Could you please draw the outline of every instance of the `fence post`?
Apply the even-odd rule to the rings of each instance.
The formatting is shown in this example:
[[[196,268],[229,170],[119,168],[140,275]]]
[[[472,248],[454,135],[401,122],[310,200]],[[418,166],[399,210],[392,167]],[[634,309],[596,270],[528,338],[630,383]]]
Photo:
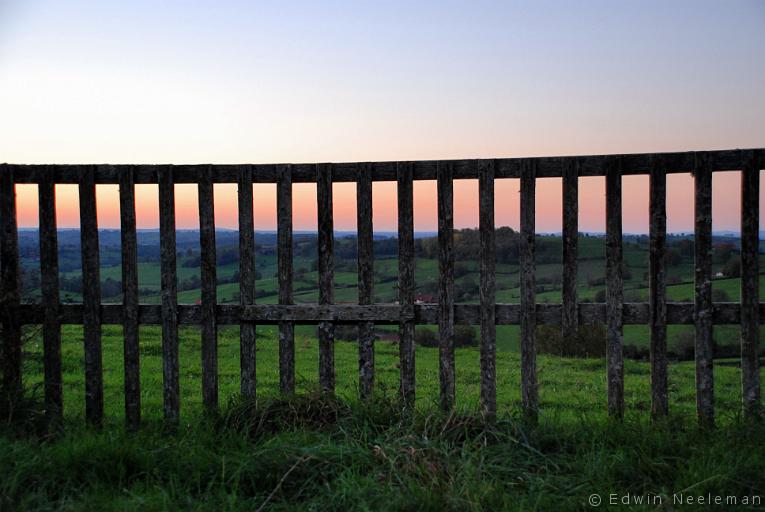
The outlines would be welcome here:
[[[700,424],[710,428],[714,423],[713,356],[712,289],[711,255],[712,247],[712,171],[705,154],[697,153],[695,159],[694,181],[695,187],[695,234],[694,238],[695,254],[695,349],[696,371],[696,395],[697,413]]]
[[[536,369],[536,341],[535,332],[536,328],[535,259],[535,196],[536,162],[532,160],[524,160],[521,164],[520,191],[520,227],[521,231],[519,251],[520,293],[521,314],[520,318],[521,340],[521,393],[524,416],[534,424],[538,418],[538,395]]]
[[[179,421],[180,400],[179,371],[178,324],[177,299],[175,206],[174,195],[174,179],[172,166],[165,166],[160,169],[158,174],[159,190],[159,212],[161,268],[162,324],[163,379],[164,416],[167,424],[171,427]]]
[[[214,195],[211,166],[206,166],[202,172],[198,184],[198,205],[199,209],[201,262],[201,304],[202,380],[203,402],[207,412],[214,412],[218,407],[217,342],[217,322],[216,318],[217,286],[216,252],[214,210]]]
[[[742,196],[741,207],[741,369],[743,413],[750,418],[758,417],[761,412],[761,406],[758,351],[760,335],[759,318],[759,213],[760,165],[757,161],[754,151],[747,151],[744,156],[744,163],[741,175],[741,192]]]
[[[292,305],[293,297],[293,266],[292,257],[293,253],[292,224],[292,170],[291,165],[285,165],[278,168],[277,183],[277,209],[278,213],[277,240],[277,248],[279,291],[279,305]],[[282,320],[279,324],[279,354],[280,376],[280,392],[285,395],[293,394],[295,390],[295,362],[294,323]]]
[[[454,268],[453,227],[453,167],[451,162],[438,162],[437,167],[438,231],[439,261],[439,312],[438,316],[439,328],[440,396],[441,407],[445,410],[452,410],[455,404],[455,371],[454,348]]]
[[[649,235],[650,239],[649,256],[649,305],[651,380],[651,412],[653,420],[666,415],[668,411],[667,339],[666,280],[666,176],[662,160],[658,156],[651,158],[649,203],[650,217]]]
[[[44,386],[46,418],[48,425],[61,424],[63,408],[62,365],[61,360],[61,332],[59,316],[59,277],[57,231],[55,208],[55,184],[47,174],[45,179],[38,184],[40,265],[41,279],[41,301],[43,306]]]
[[[318,230],[319,305],[328,305],[334,303],[334,238],[332,192],[332,164],[318,164],[316,167],[317,179]],[[323,321],[318,324],[319,344],[319,378],[321,389],[333,393],[335,388],[334,349],[334,323],[327,321]]]
[[[413,318],[414,290],[414,237],[413,214],[413,166],[411,162],[399,162],[396,167],[397,171],[398,231],[398,300],[401,307],[401,318],[399,324],[400,382],[400,392],[403,403],[409,407],[413,406],[416,394],[415,367],[415,324]]]
[[[563,262],[562,285],[562,336],[565,343],[575,343],[578,327],[577,271],[578,267],[578,180],[579,166],[577,160],[569,158],[564,161],[562,171],[563,218],[562,223],[562,258]]]
[[[2,313],[2,323],[3,349],[2,358],[4,391],[10,400],[22,392],[22,361],[21,328],[16,311],[20,302],[20,276],[14,171],[3,164],[0,170],[0,226],[0,309]]]
[[[103,417],[103,382],[101,332],[101,311],[99,240],[97,221],[95,166],[86,166],[79,187],[81,248],[82,258],[83,308],[83,329],[84,333],[86,416],[88,422],[94,425],[100,425]]]
[[[135,201],[134,176],[134,169],[130,168],[121,173],[119,189],[120,193],[120,219],[122,267],[123,301],[123,325],[124,345],[125,405],[126,423],[128,427],[134,429],[139,426],[141,413],[139,329],[138,304],[137,243]]]
[[[255,252],[253,206],[253,191],[252,168],[249,164],[239,168],[238,184],[239,267],[240,275],[239,286],[241,307],[255,304],[256,300],[254,258]],[[256,326],[254,322],[240,320],[240,391],[243,396],[250,397],[256,397]]]
[[[373,304],[373,284],[374,278],[372,196],[372,177],[370,164],[361,164],[358,171],[356,195],[357,207],[357,259],[358,281],[358,304],[363,305]],[[359,390],[361,398],[368,398],[372,394],[374,382],[374,323],[369,321],[361,321],[358,325],[359,357]]]
[[[496,317],[495,313],[496,299],[496,263],[494,193],[495,161],[490,161],[479,164],[479,229],[481,242],[480,259],[480,328],[481,404],[483,414],[488,418],[493,418],[496,414]]]
[[[623,350],[623,278],[622,235],[622,192],[621,188],[622,176],[621,158],[617,157],[607,162],[606,181],[606,265],[607,299],[606,310],[607,322],[608,412],[611,417],[622,418],[624,411],[624,373]]]

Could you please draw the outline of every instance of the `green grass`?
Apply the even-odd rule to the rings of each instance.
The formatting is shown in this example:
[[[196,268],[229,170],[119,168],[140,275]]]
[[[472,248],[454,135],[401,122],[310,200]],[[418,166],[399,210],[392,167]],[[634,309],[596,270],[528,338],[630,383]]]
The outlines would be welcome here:
[[[415,412],[403,416],[395,400],[398,383],[398,346],[387,342],[376,343],[377,397],[368,405],[357,400],[357,346],[340,340],[335,345],[337,400],[318,394],[318,350],[313,326],[296,327],[297,397],[278,400],[278,341],[274,327],[258,327],[258,407],[239,399],[239,329],[227,326],[219,331],[220,418],[208,418],[202,412],[200,335],[197,327],[180,328],[181,423],[174,434],[163,430],[161,336],[159,327],[141,327],[142,428],[136,433],[125,432],[121,327],[103,326],[105,422],[100,432],[84,426],[84,361],[81,326],[65,326],[62,337],[65,423],[57,437],[42,439],[5,428],[0,434],[0,510],[255,510],[259,508],[279,510],[584,510],[589,494],[658,494],[671,504],[671,493],[686,490],[694,494],[765,495],[765,426],[745,423],[740,417],[740,370],[734,365],[715,365],[715,394],[718,430],[704,433],[695,427],[694,363],[670,363],[670,419],[657,425],[650,425],[650,371],[648,362],[625,361],[625,421],[615,423],[606,416],[606,369],[604,360],[539,356],[540,424],[535,427],[521,421],[519,326],[497,327],[497,392],[499,419],[487,427],[478,414],[480,380],[478,348],[456,350],[457,413],[445,418],[438,410],[438,350],[418,346],[416,354],[417,399]],[[579,300],[592,300],[603,285],[589,286],[589,279],[603,277],[603,239],[582,237],[579,243]],[[24,381],[32,399],[42,397],[42,342],[36,329],[30,329],[25,349]],[[632,276],[625,280],[625,290],[646,301],[646,252],[626,243],[624,257]],[[317,302],[317,272],[311,270],[313,258],[295,257],[295,302]],[[397,258],[375,260],[375,301],[396,301]],[[257,256],[259,303],[276,303],[278,287],[274,256]],[[519,303],[518,265],[497,264],[497,302]],[[684,301],[693,298],[692,264],[684,263],[669,268],[668,275],[684,282],[667,287],[669,300]],[[345,266],[335,271],[335,301],[356,302],[356,274]],[[158,292],[141,302],[159,303],[159,265],[140,264],[140,287]],[[438,278],[438,261],[419,258],[416,263],[415,281],[420,287]],[[648,326],[626,325],[624,343],[646,348],[648,344]],[[739,326],[714,326],[715,341],[723,346],[738,342]],[[713,288],[725,291],[733,302],[739,299],[740,279],[715,279]],[[554,279],[562,273],[560,263],[538,263],[538,280]],[[237,302],[238,284],[218,285],[218,302]],[[543,284],[538,301],[560,302],[559,284]],[[669,349],[675,348],[676,338],[693,326],[668,327]],[[455,283],[479,278],[476,261],[460,262],[470,271]],[[199,289],[179,292],[179,303],[195,303],[200,297]],[[121,279],[119,266],[102,268],[102,278]],[[198,273],[200,269],[178,266],[179,281]],[[218,266],[219,277],[231,277],[238,265]],[[765,297],[765,280],[761,280],[761,295]]]
[[[182,328],[180,349],[182,422],[175,434],[162,431],[161,335],[158,327],[141,328],[141,371],[143,426],[136,434],[123,430],[123,376],[121,327],[105,325],[103,340],[105,423],[101,432],[85,427],[82,328],[66,325],[63,334],[65,424],[59,438],[49,440],[1,435],[0,443],[0,509],[131,510],[135,509],[254,510],[263,504],[275,510],[584,510],[590,493],[657,493],[671,499],[671,493],[687,489],[695,494],[718,493],[738,495],[765,494],[765,427],[746,424],[739,418],[740,374],[736,366],[716,366],[715,384],[718,430],[704,433],[694,426],[694,364],[676,363],[670,365],[670,419],[665,423],[650,425],[649,364],[625,361],[625,420],[620,423],[607,419],[605,361],[539,356],[540,424],[535,428],[520,421],[519,362],[516,329],[500,326],[497,366],[499,421],[486,428],[478,416],[479,350],[470,347],[456,350],[458,407],[456,416],[444,417],[438,411],[438,350],[417,347],[417,411],[403,416],[394,399],[398,376],[397,345],[379,341],[376,346],[378,396],[368,406],[357,401],[357,347],[351,342],[335,342],[338,401],[314,393],[318,379],[317,344],[310,326],[296,328],[297,398],[278,401],[278,344],[274,327],[258,328],[258,406],[238,400],[238,328],[222,328],[219,337],[219,369],[222,418],[206,420],[202,413],[200,337],[197,328]],[[41,341],[33,330],[25,347],[25,382],[30,394],[39,396],[42,372]]]

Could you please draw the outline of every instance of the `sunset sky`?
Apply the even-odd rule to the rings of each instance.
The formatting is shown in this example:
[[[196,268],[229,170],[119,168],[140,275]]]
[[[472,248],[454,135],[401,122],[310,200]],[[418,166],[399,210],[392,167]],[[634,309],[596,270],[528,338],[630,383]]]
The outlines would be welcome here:
[[[16,163],[234,163],[400,160],[675,151],[765,146],[765,1],[487,2],[185,2],[0,1],[0,161]],[[739,230],[739,173],[714,174],[714,230]],[[692,231],[692,179],[686,174],[668,178],[668,230]],[[648,185],[645,177],[624,178],[624,232],[647,232]],[[604,231],[604,179],[580,179],[580,230]],[[560,231],[561,180],[542,179],[537,186],[537,231]],[[374,184],[374,229],[396,230],[395,183]],[[415,184],[415,229],[433,231],[437,226],[435,182]],[[461,228],[477,226],[477,181],[455,184],[455,225]],[[497,181],[497,224],[518,227],[518,180]],[[335,184],[335,229],[355,230],[355,189],[353,184]],[[295,229],[316,229],[315,185],[295,185]],[[275,228],[275,186],[255,185],[255,221],[257,229]],[[217,225],[236,229],[236,188],[232,184],[215,186]],[[140,185],[137,192],[139,228],[158,226],[157,186]],[[119,227],[117,186],[98,186],[100,227]],[[179,185],[177,189],[178,227],[197,227],[196,187]],[[78,226],[76,186],[58,186],[59,226]],[[36,186],[18,186],[19,215],[22,226],[37,225]]]

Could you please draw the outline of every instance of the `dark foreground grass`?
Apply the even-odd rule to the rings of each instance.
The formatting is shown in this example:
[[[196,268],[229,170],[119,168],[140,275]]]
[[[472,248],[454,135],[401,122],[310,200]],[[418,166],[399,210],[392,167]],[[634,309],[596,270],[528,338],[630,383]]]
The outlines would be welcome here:
[[[360,403],[356,398],[357,347],[351,343],[335,343],[339,399],[316,394],[317,347],[310,328],[299,328],[297,339],[298,396],[278,400],[278,344],[272,328],[258,330],[258,403],[238,398],[238,330],[225,328],[220,332],[219,361],[221,396],[226,399],[217,418],[201,415],[200,346],[198,330],[183,329],[181,343],[182,422],[174,433],[162,427],[161,341],[157,327],[141,331],[143,426],[134,434],[123,428],[121,329],[107,325],[104,330],[105,423],[100,431],[83,426],[83,361],[81,327],[65,327],[63,341],[65,423],[53,438],[35,435],[42,369],[40,337],[32,332],[25,347],[25,381],[30,399],[18,413],[14,429],[6,426],[0,434],[0,510],[14,510],[572,510],[589,509],[589,495],[600,495],[605,509],[610,495],[659,496],[667,509],[686,509],[673,504],[674,494],[765,497],[765,426],[743,422],[740,417],[740,371],[735,365],[717,366],[714,375],[719,429],[705,432],[694,426],[694,364],[680,363],[670,365],[670,419],[654,426],[649,423],[649,364],[626,360],[626,414],[624,422],[610,421],[605,414],[605,361],[539,356],[540,424],[534,428],[519,419],[519,356],[511,351],[499,351],[497,366],[499,419],[488,427],[476,412],[479,381],[477,348],[457,350],[458,410],[452,417],[437,412],[438,362],[436,349],[417,348],[417,409],[404,415],[396,404],[397,346],[383,342],[377,343],[378,395],[369,403]],[[634,509],[654,509],[645,503]]]
[[[765,455],[762,448],[765,430],[761,425],[734,424],[708,433],[678,421],[652,426],[644,422],[581,421],[558,424],[548,421],[533,429],[507,416],[488,426],[474,415],[402,414],[394,401],[381,397],[368,404],[348,403],[316,394],[286,400],[272,399],[256,404],[233,400],[220,417],[193,422],[170,434],[154,421],[134,434],[115,427],[98,430],[68,427],[57,440],[0,437],[0,501],[4,510],[162,510],[166,509],[231,510],[587,510],[589,496],[596,493],[608,501],[610,493],[657,496],[671,505],[674,493],[728,495],[742,499],[764,495]],[[653,509],[645,505],[633,509]]]

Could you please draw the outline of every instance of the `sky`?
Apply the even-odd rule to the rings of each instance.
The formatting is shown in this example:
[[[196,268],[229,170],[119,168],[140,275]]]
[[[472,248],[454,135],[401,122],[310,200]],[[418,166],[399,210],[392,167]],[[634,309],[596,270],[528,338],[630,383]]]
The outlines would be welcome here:
[[[100,1],[0,0],[0,163],[222,163],[324,162],[572,155],[765,147],[765,1],[686,1],[390,2]],[[715,172],[713,186],[713,229],[739,230],[739,174]],[[668,177],[668,230],[693,231],[692,178],[684,174]],[[648,185],[646,177],[624,177],[624,232],[648,231]],[[605,231],[604,179],[583,177],[580,181],[580,231]],[[539,179],[537,189],[537,232],[561,230],[561,180]],[[477,181],[469,180],[455,183],[455,226],[472,228],[478,224]],[[374,183],[374,230],[396,230],[395,183]],[[435,182],[415,183],[415,230],[432,231],[437,228]],[[518,180],[497,180],[496,224],[518,227]],[[295,230],[316,229],[316,186],[302,183],[294,189]],[[355,190],[353,184],[334,184],[336,230],[355,230]],[[275,228],[275,186],[255,185],[255,228]],[[215,186],[217,225],[237,228],[235,184]],[[177,185],[177,226],[190,229],[198,225],[195,186]],[[137,186],[138,228],[158,226],[157,187]],[[99,226],[119,227],[117,186],[98,186]],[[77,186],[57,186],[59,226],[78,226]],[[17,186],[19,217],[22,226],[37,225],[36,186]]]

